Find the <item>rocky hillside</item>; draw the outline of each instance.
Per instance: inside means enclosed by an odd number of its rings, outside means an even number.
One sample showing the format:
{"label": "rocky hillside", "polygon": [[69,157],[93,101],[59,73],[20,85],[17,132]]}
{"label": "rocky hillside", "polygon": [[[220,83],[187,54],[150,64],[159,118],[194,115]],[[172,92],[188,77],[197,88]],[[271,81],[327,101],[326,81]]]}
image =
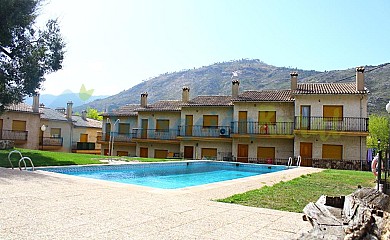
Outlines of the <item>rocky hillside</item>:
{"label": "rocky hillside", "polygon": [[[290,86],[290,77],[289,73],[292,71],[298,71],[299,75],[298,82],[351,82],[355,80],[355,68],[348,69],[322,72],[313,70],[303,70],[269,65],[259,60],[254,60],[242,59],[242,60],[218,63],[213,64],[209,66],[172,73],[166,73],[159,76],[143,82],[127,90],[106,98],[94,101],[76,108],[76,111],[90,107],[95,108],[101,111],[105,109],[112,110],[129,103],[139,103],[141,92],[148,92],[148,102],[151,103],[159,100],[174,99],[181,99],[182,86],[190,86],[190,98],[200,95],[226,95],[231,94],[231,80],[232,72],[237,72],[240,83],[240,90],[283,89],[288,89]],[[366,66],[366,86],[370,90],[369,101],[369,109],[370,113],[384,112],[385,105],[390,99],[390,63],[377,66]]]}

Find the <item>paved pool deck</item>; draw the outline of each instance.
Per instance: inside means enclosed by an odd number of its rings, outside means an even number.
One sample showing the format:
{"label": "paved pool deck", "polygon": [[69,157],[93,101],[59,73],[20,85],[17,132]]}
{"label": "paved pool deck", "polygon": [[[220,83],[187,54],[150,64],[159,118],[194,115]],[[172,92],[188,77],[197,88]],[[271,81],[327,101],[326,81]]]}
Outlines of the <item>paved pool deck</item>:
{"label": "paved pool deck", "polygon": [[242,179],[177,190],[161,190],[144,187],[83,178],[39,171],[31,172],[0,168],[0,239],[154,239],[287,239],[294,239],[302,233],[311,229],[310,223],[302,221],[302,214],[216,202],[211,200],[225,197],[282,181],[287,181],[301,175],[322,171],[319,169],[302,167],[280,172],[276,172]]}

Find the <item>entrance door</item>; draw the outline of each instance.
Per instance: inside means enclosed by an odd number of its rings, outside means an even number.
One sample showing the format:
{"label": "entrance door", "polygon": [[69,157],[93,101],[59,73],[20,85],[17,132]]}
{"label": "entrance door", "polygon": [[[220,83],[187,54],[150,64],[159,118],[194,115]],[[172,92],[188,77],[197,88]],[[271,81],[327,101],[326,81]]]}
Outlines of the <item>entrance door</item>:
{"label": "entrance door", "polygon": [[193,159],[194,157],[193,158],[194,147],[192,146],[184,146],[184,158],[187,159]]}
{"label": "entrance door", "polygon": [[147,158],[148,158],[148,148],[142,147],[140,147],[140,157]]}
{"label": "entrance door", "polygon": [[141,126],[142,127],[141,138],[147,138],[148,121],[148,120],[149,119],[142,119]]}
{"label": "entrance door", "polygon": [[310,123],[311,107],[309,106],[301,106],[301,120],[300,129],[307,130],[311,129],[310,128]]}
{"label": "entrance door", "polygon": [[248,145],[246,144],[238,144],[237,161],[242,162],[248,162]]}
{"label": "entrance door", "polygon": [[193,128],[193,115],[186,115],[185,118],[185,136],[192,136]]}
{"label": "entrance door", "polygon": [[302,142],[300,144],[300,155],[302,159],[301,164],[301,166],[305,166],[310,167],[312,166],[312,143]]}
{"label": "entrance door", "polygon": [[239,120],[238,124],[238,128],[239,134],[246,134],[247,132],[247,111],[239,111],[238,122]]}

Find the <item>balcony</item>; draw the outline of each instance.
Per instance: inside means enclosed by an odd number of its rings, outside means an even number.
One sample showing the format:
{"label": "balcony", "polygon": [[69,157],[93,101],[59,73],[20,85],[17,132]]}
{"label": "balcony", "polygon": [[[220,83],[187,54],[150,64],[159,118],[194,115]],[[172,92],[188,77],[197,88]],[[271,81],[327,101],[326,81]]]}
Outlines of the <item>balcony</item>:
{"label": "balcony", "polygon": [[59,147],[63,146],[63,138],[61,137],[41,137],[39,141],[39,145],[42,146],[54,146],[52,147],[59,146]]}
{"label": "balcony", "polygon": [[[133,135],[132,135],[134,139],[143,139],[162,140],[176,140],[179,133],[179,130],[173,129],[133,129]],[[115,141],[117,141],[116,139],[115,137]]]}
{"label": "balcony", "polygon": [[309,117],[295,116],[295,130],[304,130],[308,132],[311,131],[323,131],[346,132],[363,132],[368,134],[368,125],[369,121],[368,118],[361,118],[347,117],[339,118],[317,117]]}
{"label": "balcony", "polygon": [[232,133],[235,134],[242,134],[247,135],[245,134],[254,135],[292,135],[293,133],[294,127],[294,123],[292,122],[271,122],[273,123],[267,122],[233,122],[232,125],[233,129]]}
{"label": "balcony", "polygon": [[[112,133],[111,137],[112,135],[114,138],[114,142],[132,142],[133,137],[133,133],[129,133],[125,134],[121,133],[113,132]],[[97,137],[97,141],[100,142],[109,142],[110,140],[110,133],[102,133],[102,135],[98,136]]]}
{"label": "balcony", "polygon": [[222,138],[229,138],[231,133],[231,128],[228,126],[224,126],[206,127],[199,125],[193,125],[189,126],[183,125],[185,126],[180,126],[180,136],[183,137],[201,137]]}
{"label": "balcony", "polygon": [[27,141],[28,133],[28,131],[24,131],[8,130],[1,130],[0,133],[0,139],[3,140],[11,140],[17,142],[23,142]]}

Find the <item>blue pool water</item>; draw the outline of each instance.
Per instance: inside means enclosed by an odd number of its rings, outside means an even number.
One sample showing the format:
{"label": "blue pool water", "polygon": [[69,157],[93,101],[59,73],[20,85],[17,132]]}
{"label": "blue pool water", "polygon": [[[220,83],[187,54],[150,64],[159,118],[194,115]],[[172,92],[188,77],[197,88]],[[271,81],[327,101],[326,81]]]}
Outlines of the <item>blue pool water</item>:
{"label": "blue pool water", "polygon": [[285,166],[263,165],[251,164],[245,164],[226,162],[200,161],[176,162],[153,163],[117,165],[93,166],[59,167],[47,168],[39,169],[41,170],[71,175],[123,183],[133,184],[157,188],[168,189],[174,189],[200,185],[258,175],[285,170],[288,168]]}

